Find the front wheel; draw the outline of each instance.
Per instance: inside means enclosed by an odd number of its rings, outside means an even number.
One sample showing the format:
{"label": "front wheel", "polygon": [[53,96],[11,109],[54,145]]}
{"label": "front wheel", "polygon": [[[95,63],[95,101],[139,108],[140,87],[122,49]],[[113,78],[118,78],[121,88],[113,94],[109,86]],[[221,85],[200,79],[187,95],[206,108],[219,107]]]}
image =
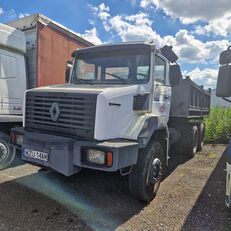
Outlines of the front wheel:
{"label": "front wheel", "polygon": [[155,196],[159,188],[160,183],[163,177],[164,172],[166,165],[163,148],[159,142],[154,141],[150,141],[148,145],[145,149],[140,149],[138,156],[137,164],[133,166],[132,171],[129,176],[129,190],[132,195],[136,198],[142,201],[147,202],[151,201]]}
{"label": "front wheel", "polygon": [[10,165],[14,159],[15,155],[15,149],[9,146],[9,136],[4,133],[0,133],[0,170],[4,169]]}

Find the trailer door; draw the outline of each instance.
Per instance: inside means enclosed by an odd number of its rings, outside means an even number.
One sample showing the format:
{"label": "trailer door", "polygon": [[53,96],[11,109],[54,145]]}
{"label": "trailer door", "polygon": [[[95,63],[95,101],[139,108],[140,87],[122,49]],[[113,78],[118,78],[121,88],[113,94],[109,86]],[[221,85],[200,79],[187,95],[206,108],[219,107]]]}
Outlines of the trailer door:
{"label": "trailer door", "polygon": [[0,114],[16,114],[20,115],[22,112],[23,96],[26,89],[26,81],[25,60],[24,55],[17,53],[0,49]]}

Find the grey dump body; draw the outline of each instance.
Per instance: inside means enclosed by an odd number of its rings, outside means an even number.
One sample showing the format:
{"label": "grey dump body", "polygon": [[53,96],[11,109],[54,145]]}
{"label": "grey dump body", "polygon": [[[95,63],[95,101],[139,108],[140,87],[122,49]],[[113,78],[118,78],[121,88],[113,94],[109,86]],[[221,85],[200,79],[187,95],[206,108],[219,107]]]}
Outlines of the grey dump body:
{"label": "grey dump body", "polygon": [[211,91],[209,90],[204,90],[202,85],[201,87],[196,84],[188,77],[184,78],[186,79],[182,79],[178,85],[172,87],[172,95],[171,106],[170,117],[181,118],[196,118],[200,117],[202,118],[207,115],[209,114],[210,108],[210,99]]}

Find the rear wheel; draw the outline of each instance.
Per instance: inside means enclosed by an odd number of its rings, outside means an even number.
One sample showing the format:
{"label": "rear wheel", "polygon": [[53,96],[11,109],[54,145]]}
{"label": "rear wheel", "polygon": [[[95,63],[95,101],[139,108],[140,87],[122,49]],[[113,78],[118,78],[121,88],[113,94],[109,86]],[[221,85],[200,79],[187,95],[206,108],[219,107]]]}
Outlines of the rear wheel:
{"label": "rear wheel", "polygon": [[185,145],[185,154],[191,158],[193,158],[195,155],[197,151],[198,147],[198,129],[196,125],[192,126],[191,125],[188,129],[188,132],[187,132],[189,136],[189,143],[186,147]]}
{"label": "rear wheel", "polygon": [[140,149],[138,157],[137,164],[133,166],[132,171],[129,176],[129,189],[131,194],[136,198],[142,201],[147,202],[151,201],[155,196],[159,188],[160,183],[163,177],[164,172],[166,165],[165,157],[164,156],[164,152],[160,143],[155,141],[150,141],[148,145],[145,149]]}
{"label": "rear wheel", "polygon": [[198,146],[197,151],[201,151],[203,147],[204,143],[205,133],[205,125],[204,123],[200,123],[198,126]]}
{"label": "rear wheel", "polygon": [[8,135],[4,133],[0,133],[0,170],[4,169],[10,165],[14,159],[15,155],[15,149],[9,146],[9,137]]}

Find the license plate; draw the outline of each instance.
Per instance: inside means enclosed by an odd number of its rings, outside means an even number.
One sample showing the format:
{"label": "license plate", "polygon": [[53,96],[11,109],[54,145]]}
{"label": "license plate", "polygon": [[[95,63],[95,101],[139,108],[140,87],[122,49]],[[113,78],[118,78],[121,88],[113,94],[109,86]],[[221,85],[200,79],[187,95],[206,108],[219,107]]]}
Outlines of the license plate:
{"label": "license plate", "polygon": [[29,149],[24,149],[23,155],[27,157],[40,160],[44,161],[48,161],[48,153],[46,153],[42,152]]}

